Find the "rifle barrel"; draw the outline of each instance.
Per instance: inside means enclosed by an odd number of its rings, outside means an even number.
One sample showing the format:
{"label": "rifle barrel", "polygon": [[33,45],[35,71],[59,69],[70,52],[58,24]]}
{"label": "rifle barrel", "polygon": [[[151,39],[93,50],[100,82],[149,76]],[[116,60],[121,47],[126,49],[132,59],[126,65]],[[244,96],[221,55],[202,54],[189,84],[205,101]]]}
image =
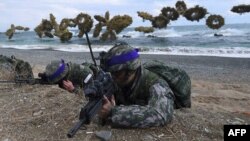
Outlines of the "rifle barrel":
{"label": "rifle barrel", "polygon": [[0,80],[0,83],[17,83],[13,80]]}
{"label": "rifle barrel", "polygon": [[21,79],[7,80],[0,80],[0,83],[14,83],[19,84],[23,83],[32,85],[37,84],[45,84],[43,85],[49,84],[47,85],[51,84],[41,79],[37,78],[32,78],[34,79]]}
{"label": "rifle barrel", "polygon": [[85,118],[80,120],[75,124],[76,125],[72,128],[71,128],[67,134],[68,139],[69,138],[72,138],[76,133],[82,126],[85,122],[86,119]]}

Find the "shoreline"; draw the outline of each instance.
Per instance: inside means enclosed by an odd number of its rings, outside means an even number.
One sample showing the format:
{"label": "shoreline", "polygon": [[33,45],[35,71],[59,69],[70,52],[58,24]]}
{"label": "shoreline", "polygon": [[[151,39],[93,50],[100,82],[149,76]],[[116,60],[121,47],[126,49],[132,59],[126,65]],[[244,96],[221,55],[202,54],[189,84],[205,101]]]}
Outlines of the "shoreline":
{"label": "shoreline", "polygon": [[[156,48],[151,50],[150,48],[146,47],[134,46],[140,50],[140,54],[149,55],[163,55],[184,56],[196,56],[203,57],[201,56],[210,57],[215,57],[236,58],[246,58],[250,59],[250,49],[248,48],[242,47],[238,47],[236,51],[232,48],[220,48],[213,50],[214,49],[198,48],[192,48],[186,49],[185,47],[177,48],[169,47],[164,50],[157,47]],[[23,45],[19,45],[15,47],[2,47],[0,44],[0,49],[19,50],[30,50],[53,51],[57,51],[73,53],[89,53],[89,49],[88,45],[75,44],[73,45],[64,45],[60,46],[60,48],[48,46],[47,47],[43,46],[42,47],[38,45],[31,48],[24,45],[24,47],[20,47]],[[112,47],[111,45],[108,45],[103,48],[102,45],[101,45],[92,46],[93,53],[94,52],[106,51]]]}
{"label": "shoreline", "polygon": [[[197,80],[212,81],[226,83],[246,83],[250,84],[250,58],[239,58],[207,56],[198,56],[176,55],[168,55],[144,54],[140,54],[142,62],[153,60],[158,60],[162,61],[171,66],[176,67],[183,69],[190,75],[191,79]],[[85,61],[92,62],[90,52],[69,52],[50,50],[26,50],[12,49],[0,48],[0,54],[2,55],[9,56],[13,55],[17,58],[21,59],[28,62],[33,66],[40,65],[45,66],[52,60],[64,59],[66,61],[70,61],[76,63],[81,63]],[[97,57],[99,55],[96,51],[93,56]]]}

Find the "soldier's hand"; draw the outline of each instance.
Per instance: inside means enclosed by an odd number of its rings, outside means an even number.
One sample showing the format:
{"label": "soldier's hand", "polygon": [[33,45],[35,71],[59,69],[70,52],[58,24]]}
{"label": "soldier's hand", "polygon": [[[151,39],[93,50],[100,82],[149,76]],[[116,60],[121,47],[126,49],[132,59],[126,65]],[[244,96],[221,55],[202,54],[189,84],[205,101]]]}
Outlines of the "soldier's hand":
{"label": "soldier's hand", "polygon": [[103,98],[103,104],[101,109],[99,113],[99,117],[101,117],[103,119],[107,118],[111,113],[111,109],[116,105],[115,100],[113,94],[110,100],[105,96]]}
{"label": "soldier's hand", "polygon": [[63,80],[63,88],[68,91],[71,92],[73,92],[75,88],[73,84],[70,80]]}

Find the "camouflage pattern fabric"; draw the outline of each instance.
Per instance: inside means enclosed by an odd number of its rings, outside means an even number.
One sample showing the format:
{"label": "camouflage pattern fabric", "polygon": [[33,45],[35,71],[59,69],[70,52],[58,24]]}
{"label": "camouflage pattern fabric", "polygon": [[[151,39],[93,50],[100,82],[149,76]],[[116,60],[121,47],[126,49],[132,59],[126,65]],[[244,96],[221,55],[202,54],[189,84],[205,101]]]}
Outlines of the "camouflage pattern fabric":
{"label": "camouflage pattern fabric", "polygon": [[[67,64],[62,60],[52,60],[54,61],[50,61],[52,62],[46,66],[45,72],[47,79],[48,82],[52,84],[55,84],[62,80],[67,76],[69,71],[69,67],[68,64]],[[59,75],[52,79],[49,79],[49,77],[53,75],[62,64],[66,65],[65,66],[64,70]]]}
{"label": "camouflage pattern fabric", "polygon": [[67,79],[71,81],[75,87],[74,93],[80,95],[84,95],[83,92],[82,88],[84,87],[84,80],[89,74],[94,75],[92,69],[90,68],[91,66],[91,64],[87,63],[80,64],[70,63],[72,62],[68,63],[70,68],[70,71]]}
{"label": "camouflage pattern fabric", "polygon": [[15,60],[10,57],[5,56],[1,55],[0,56],[0,66],[1,70],[12,71],[14,70],[14,65],[15,67],[14,63],[15,65]]}
{"label": "camouflage pattern fabric", "polygon": [[[135,49],[127,44],[122,42],[117,44],[112,48],[108,51],[104,57],[106,61],[106,62],[112,58],[112,57],[122,55],[120,54],[125,54],[134,50],[135,50]],[[104,65],[105,67],[104,71],[105,70],[111,72],[119,71],[120,70],[125,69],[132,70],[136,70],[141,64],[141,63],[140,59],[136,58],[136,59],[125,62],[127,63],[118,64],[110,66],[106,66],[107,64]]]}
{"label": "camouflage pattern fabric", "polygon": [[15,70],[17,74],[18,77],[24,79],[33,79],[34,77],[32,70],[32,69],[29,63],[22,60],[16,59],[17,60]]}
{"label": "camouflage pattern fabric", "polygon": [[[2,75],[6,77],[11,77],[11,78],[7,80],[18,78],[17,77],[20,79],[33,79],[34,77],[32,70],[32,69],[29,63],[24,61],[20,59],[16,59],[15,56],[8,57],[6,56],[0,55],[0,67],[1,77],[2,79]],[[10,76],[5,76],[8,74]]]}
{"label": "camouflage pattern fabric", "polygon": [[[84,80],[89,74],[93,75],[93,72],[91,68],[91,64],[88,63],[78,64],[73,63],[69,62],[70,63],[65,63],[66,66],[63,72],[55,78],[49,82],[53,83],[57,83],[62,80],[70,80],[73,84],[75,87],[74,93],[81,95],[83,93],[82,89],[84,86]],[[45,74],[48,76],[52,75],[58,68],[62,62],[63,61],[56,60],[54,61],[53,61],[49,64],[46,67],[46,69]]]}
{"label": "camouflage pattern fabric", "polygon": [[133,127],[142,128],[156,126],[160,126],[170,122],[173,116],[174,102],[173,94],[166,81],[162,79],[155,74],[141,67],[137,73],[137,77],[133,84],[131,89],[123,91],[119,88],[115,94],[114,93],[117,106],[114,107],[111,112],[111,116],[109,118],[111,121],[112,126],[117,127]]}
{"label": "camouflage pattern fabric", "polygon": [[188,74],[183,70],[179,68],[172,67],[167,65],[162,62],[155,60],[153,61],[144,63],[143,65],[144,67],[145,68],[157,74],[158,75],[168,83],[174,94],[175,98],[175,107],[176,109],[185,107],[186,108],[190,108],[191,106],[191,80]]}

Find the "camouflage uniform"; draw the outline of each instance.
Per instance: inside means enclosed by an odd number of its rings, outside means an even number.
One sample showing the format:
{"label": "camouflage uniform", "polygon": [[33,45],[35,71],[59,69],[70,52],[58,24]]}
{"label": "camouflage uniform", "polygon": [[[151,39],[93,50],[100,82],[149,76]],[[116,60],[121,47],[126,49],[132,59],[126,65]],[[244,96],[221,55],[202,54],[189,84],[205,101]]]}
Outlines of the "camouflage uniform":
{"label": "camouflage uniform", "polygon": [[[137,53],[133,53],[134,48],[124,45],[126,46],[120,45],[122,46],[112,48],[105,57],[107,63],[105,65],[107,71],[114,71],[126,69],[132,70],[136,70],[136,77],[131,87],[122,89],[123,88],[118,88],[114,95],[115,97],[116,105],[111,109],[111,113],[108,118],[112,126],[117,127],[136,127],[141,128],[155,126],[160,126],[170,122],[173,116],[174,102],[173,93],[169,87],[166,81],[157,76],[156,74],[145,69],[141,64],[140,60],[136,54]],[[109,65],[109,61],[112,56],[118,56],[122,54],[128,54],[131,53],[129,56],[134,59],[130,60],[125,63],[119,64],[120,63]],[[130,56],[137,56],[133,57]]]}
{"label": "camouflage uniform", "polygon": [[[52,61],[51,63],[47,65],[45,73],[46,77],[48,77],[48,78],[56,72],[62,63],[65,64],[65,67],[61,73],[57,76],[50,80],[49,78],[48,81],[48,82],[54,84],[55,84],[62,80],[70,80],[73,84],[75,87],[74,91],[72,91],[76,94],[81,95],[83,94],[82,88],[84,87],[84,80],[89,74],[93,75],[93,71],[90,68],[91,64],[87,63],[80,64],[70,63],[72,62],[66,63],[57,60],[56,61]],[[58,85],[62,88],[63,88],[60,84]]]}
{"label": "camouflage uniform", "polygon": [[93,75],[93,71],[89,68],[90,66],[91,65],[86,63],[82,64],[78,65],[80,64],[70,63],[72,62],[68,63],[70,68],[69,74],[67,79],[71,81],[75,87],[74,92],[76,94],[81,95],[83,94],[84,80],[89,74]]}
{"label": "camouflage uniform", "polygon": [[133,87],[128,90],[123,90],[119,89],[115,94],[115,98],[117,105],[112,109],[111,113],[111,117],[112,125],[114,126],[137,127],[144,128],[142,127],[158,126],[163,125],[170,122],[173,114],[174,104],[173,94],[166,81],[160,78],[155,74],[143,68],[142,67],[140,74],[136,79],[133,85]]}

